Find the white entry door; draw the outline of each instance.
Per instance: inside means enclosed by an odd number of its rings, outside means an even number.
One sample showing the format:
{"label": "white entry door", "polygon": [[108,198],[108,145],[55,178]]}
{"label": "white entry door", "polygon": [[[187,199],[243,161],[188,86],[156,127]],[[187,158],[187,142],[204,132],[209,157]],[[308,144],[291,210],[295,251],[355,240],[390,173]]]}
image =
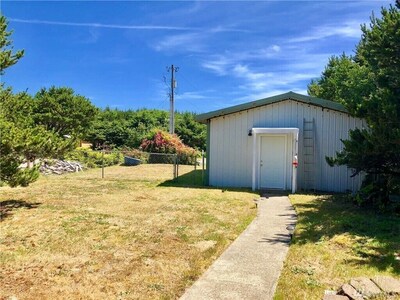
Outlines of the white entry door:
{"label": "white entry door", "polygon": [[260,155],[260,187],[268,189],[286,189],[286,166],[287,150],[286,143],[287,139],[286,135],[273,135],[269,136],[261,136]]}

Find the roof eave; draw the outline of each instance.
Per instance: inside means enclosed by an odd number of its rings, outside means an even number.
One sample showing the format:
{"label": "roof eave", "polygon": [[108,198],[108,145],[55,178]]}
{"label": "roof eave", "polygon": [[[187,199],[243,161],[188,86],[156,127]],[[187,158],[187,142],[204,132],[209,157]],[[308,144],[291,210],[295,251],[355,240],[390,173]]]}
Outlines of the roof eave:
{"label": "roof eave", "polygon": [[196,121],[206,124],[208,120],[219,117],[238,112],[243,111],[250,109],[283,101],[290,100],[301,102],[305,104],[317,106],[323,109],[328,109],[337,111],[345,113],[348,113],[346,109],[339,103],[327,100],[309,96],[299,94],[292,92],[282,94],[262,99],[234,106],[229,107],[222,109],[198,115],[195,118]]}

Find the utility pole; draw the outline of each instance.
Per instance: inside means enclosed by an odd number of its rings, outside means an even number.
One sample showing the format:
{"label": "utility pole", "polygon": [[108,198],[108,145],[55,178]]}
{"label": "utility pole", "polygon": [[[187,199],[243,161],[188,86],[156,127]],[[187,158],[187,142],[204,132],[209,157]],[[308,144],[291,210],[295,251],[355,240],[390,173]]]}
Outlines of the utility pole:
{"label": "utility pole", "polygon": [[170,103],[170,117],[169,128],[170,134],[174,134],[175,128],[174,108],[174,90],[176,86],[176,82],[174,77],[174,73],[178,71],[179,68],[178,67],[174,67],[174,65],[171,65],[171,67],[167,67],[167,71],[171,71],[171,84]]}

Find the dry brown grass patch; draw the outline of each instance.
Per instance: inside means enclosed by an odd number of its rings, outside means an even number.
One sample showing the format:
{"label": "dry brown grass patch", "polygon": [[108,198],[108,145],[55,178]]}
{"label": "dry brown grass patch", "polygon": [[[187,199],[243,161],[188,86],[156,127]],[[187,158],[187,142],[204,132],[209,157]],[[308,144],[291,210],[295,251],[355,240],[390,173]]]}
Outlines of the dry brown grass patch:
{"label": "dry brown grass patch", "polygon": [[[142,165],[137,167],[110,167],[105,169],[105,179],[100,179],[101,171],[97,169],[70,175],[44,177],[27,188],[1,188],[0,202],[13,200],[16,205],[10,208],[0,222],[0,296],[5,297],[15,296],[19,299],[175,299],[195,280],[245,227],[256,214],[252,201],[254,194],[244,191],[222,191],[218,189],[172,187],[159,186],[162,182],[172,177],[172,167],[167,165]],[[180,173],[190,172],[191,168],[180,167]],[[203,243],[206,247],[197,247]],[[37,205],[30,207],[31,202]]]}

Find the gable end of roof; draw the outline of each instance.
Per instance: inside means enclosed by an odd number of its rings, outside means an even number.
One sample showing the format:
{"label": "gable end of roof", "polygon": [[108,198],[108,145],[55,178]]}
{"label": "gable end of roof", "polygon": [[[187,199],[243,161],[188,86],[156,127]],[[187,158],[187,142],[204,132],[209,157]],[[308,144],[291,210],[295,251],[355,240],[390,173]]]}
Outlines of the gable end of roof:
{"label": "gable end of roof", "polygon": [[319,98],[303,95],[292,92],[286,93],[270,97],[230,107],[202,114],[196,116],[195,120],[201,123],[206,123],[210,119],[234,113],[263,106],[268,105],[282,101],[291,100],[303,103],[341,112],[348,113],[344,106],[339,103]]}

